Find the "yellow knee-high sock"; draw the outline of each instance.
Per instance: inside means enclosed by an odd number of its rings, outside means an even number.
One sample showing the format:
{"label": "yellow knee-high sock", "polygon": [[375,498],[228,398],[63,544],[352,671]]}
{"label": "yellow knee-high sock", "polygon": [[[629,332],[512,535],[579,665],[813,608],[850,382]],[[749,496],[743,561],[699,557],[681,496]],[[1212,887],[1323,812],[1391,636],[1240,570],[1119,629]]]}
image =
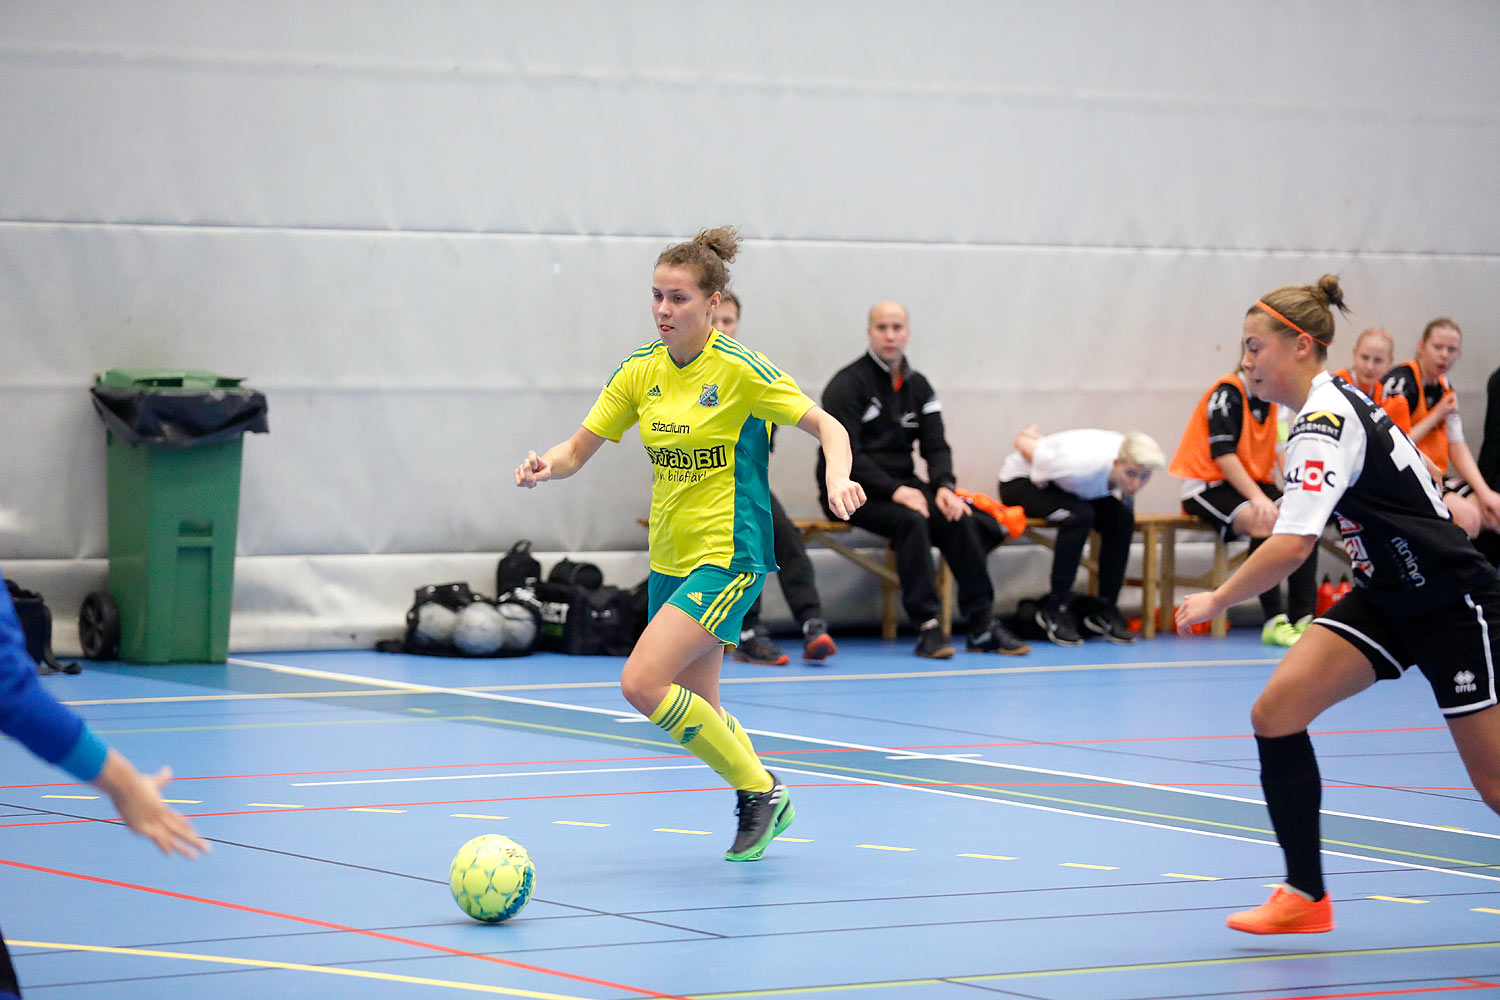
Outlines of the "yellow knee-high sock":
{"label": "yellow knee-high sock", "polygon": [[678,743],[713,769],[734,788],[749,791],[767,791],[772,787],[773,781],[751,749],[734,734],[721,716],[703,699],[679,685],[672,684],[665,699],[650,716],[650,721],[673,737]]}
{"label": "yellow knee-high sock", "polygon": [[721,707],[721,714],[728,728],[744,747],[748,753],[755,754],[753,743],[736,718]]}

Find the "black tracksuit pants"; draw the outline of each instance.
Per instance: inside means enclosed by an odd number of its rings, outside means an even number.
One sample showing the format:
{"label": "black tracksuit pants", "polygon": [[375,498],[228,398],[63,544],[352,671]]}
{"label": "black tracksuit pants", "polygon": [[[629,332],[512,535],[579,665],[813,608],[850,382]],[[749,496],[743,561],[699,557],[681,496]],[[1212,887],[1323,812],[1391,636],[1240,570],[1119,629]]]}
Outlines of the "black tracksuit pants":
{"label": "black tracksuit pants", "polygon": [[958,611],[965,628],[972,632],[986,627],[993,613],[994,592],[987,570],[987,554],[1007,538],[1005,530],[992,517],[976,510],[954,522],[948,521],[937,508],[934,490],[927,484],[917,481],[904,484],[921,490],[928,498],[929,516],[925,516],[889,499],[871,499],[851,516],[850,524],[889,539],[895,554],[904,610],[915,625],[939,617],[940,607],[931,548],[937,546],[953,571],[958,591]]}
{"label": "black tracksuit pants", "polygon": [[1133,507],[1112,496],[1086,500],[1055,485],[1039,487],[1029,479],[1019,478],[999,483],[1000,499],[1006,505],[1023,507],[1028,517],[1047,519],[1057,529],[1050,581],[1050,599],[1065,604],[1070,597],[1090,532],[1099,531],[1100,539],[1098,586],[1100,600],[1112,606],[1117,603],[1127,567],[1134,530]]}
{"label": "black tracksuit pants", "polygon": [[[775,495],[770,494],[770,504],[773,526],[773,547],[778,566],[777,577],[787,604],[799,626],[803,626],[810,619],[823,617],[819,595],[816,588],[813,567],[800,534]],[[758,596],[755,602],[745,615],[742,626],[742,631],[751,631],[760,624],[761,600]]]}

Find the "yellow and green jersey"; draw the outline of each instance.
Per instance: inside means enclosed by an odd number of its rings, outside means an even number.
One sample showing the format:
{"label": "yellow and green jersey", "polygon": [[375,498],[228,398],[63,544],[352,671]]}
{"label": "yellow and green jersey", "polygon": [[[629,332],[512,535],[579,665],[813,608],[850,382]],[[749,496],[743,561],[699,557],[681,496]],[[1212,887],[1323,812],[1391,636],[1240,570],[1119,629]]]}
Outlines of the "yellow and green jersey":
{"label": "yellow and green jersey", "polygon": [[699,566],[712,565],[736,572],[768,573],[775,570],[767,475],[770,424],[795,425],[814,404],[791,379],[760,355],[713,329],[701,354],[680,368],[660,340],[634,351],[611,376],[582,426],[615,443],[636,422],[654,473],[650,517],[650,567],[655,572],[684,577]]}

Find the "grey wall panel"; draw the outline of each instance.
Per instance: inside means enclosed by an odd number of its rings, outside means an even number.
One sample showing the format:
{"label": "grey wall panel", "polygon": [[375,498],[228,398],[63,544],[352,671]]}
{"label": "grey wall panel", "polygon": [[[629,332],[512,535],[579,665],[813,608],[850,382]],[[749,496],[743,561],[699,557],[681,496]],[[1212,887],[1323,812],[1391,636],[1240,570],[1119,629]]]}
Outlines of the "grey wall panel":
{"label": "grey wall panel", "polygon": [[[1343,363],[1358,328],[1385,325],[1407,357],[1425,320],[1446,312],[1466,327],[1465,356],[1454,378],[1477,440],[1484,378],[1500,361],[1500,343],[1486,327],[1500,311],[1500,205],[1487,196],[1500,150],[1500,71],[1491,55],[1500,9],[1482,2],[1212,2],[728,3],[642,3],[152,2],[9,2],[0,16],[0,397],[9,425],[0,439],[0,505],[24,525],[0,537],[0,559],[85,567],[105,552],[102,432],[86,401],[92,373],[116,365],[188,365],[244,375],[270,395],[272,434],[247,441],[239,549],[259,567],[246,614],[274,613],[277,569],[307,559],[490,553],[528,536],[544,551],[636,550],[650,482],[634,435],[606,450],[574,482],[522,495],[508,481],[521,456],[569,434],[620,357],[652,337],[646,288],[656,252],[702,226],[733,221],[750,237],[733,273],[746,307],[741,334],[814,394],[862,348],[865,309],[890,297],[912,308],[912,358],[939,387],[963,484],[989,490],[1014,432],[1026,423],[1147,429],[1170,451],[1202,389],[1234,365],[1240,317],[1258,293],[1340,272],[1357,315],[1341,327],[1333,361]],[[814,513],[813,442],[787,429],[773,459],[773,486],[794,513]],[[1175,507],[1176,484],[1162,475],[1141,498],[1147,509]],[[316,575],[286,574],[287,599]]]}
{"label": "grey wall panel", "polygon": [[[1498,147],[1495,99],[1500,70],[1479,56],[1500,15],[1483,5],[1177,4],[1119,6],[1082,0],[1074,4],[834,5],[813,15],[789,4],[744,9],[746,43],[727,66],[718,47],[665,43],[677,4],[577,7],[579,36],[552,48],[571,8],[557,5],[378,7],[390,20],[372,19],[365,4],[234,6],[147,5],[128,29],[106,16],[93,28],[56,29],[40,4],[12,11],[0,103],[13,142],[0,209],[7,218],[455,231],[650,234],[688,231],[718,207],[763,237],[1014,244],[1494,252],[1496,210],[1482,192]],[[1364,47],[1342,51],[1326,41],[1349,34]],[[1442,52],[1438,73],[1422,57]]]}

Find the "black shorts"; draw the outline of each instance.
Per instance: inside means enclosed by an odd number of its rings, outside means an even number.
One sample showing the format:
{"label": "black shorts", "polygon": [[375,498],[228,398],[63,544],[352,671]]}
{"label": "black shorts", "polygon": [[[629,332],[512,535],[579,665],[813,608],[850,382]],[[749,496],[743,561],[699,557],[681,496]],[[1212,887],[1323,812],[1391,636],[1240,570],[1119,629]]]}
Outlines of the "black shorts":
{"label": "black shorts", "polygon": [[[1225,542],[1236,540],[1239,536],[1234,533],[1232,526],[1235,516],[1249,501],[1230,483],[1222,482],[1207,487],[1198,493],[1181,501],[1184,512],[1197,517],[1214,529]],[[1279,500],[1282,494],[1278,487],[1270,483],[1259,483],[1261,490],[1273,502]]]}
{"label": "black shorts", "polygon": [[1458,718],[1497,704],[1496,645],[1500,643],[1500,584],[1494,582],[1417,617],[1398,617],[1380,608],[1359,588],[1350,592],[1313,623],[1328,628],[1357,648],[1371,663],[1379,680],[1397,679],[1413,664],[1427,677],[1444,717]]}

